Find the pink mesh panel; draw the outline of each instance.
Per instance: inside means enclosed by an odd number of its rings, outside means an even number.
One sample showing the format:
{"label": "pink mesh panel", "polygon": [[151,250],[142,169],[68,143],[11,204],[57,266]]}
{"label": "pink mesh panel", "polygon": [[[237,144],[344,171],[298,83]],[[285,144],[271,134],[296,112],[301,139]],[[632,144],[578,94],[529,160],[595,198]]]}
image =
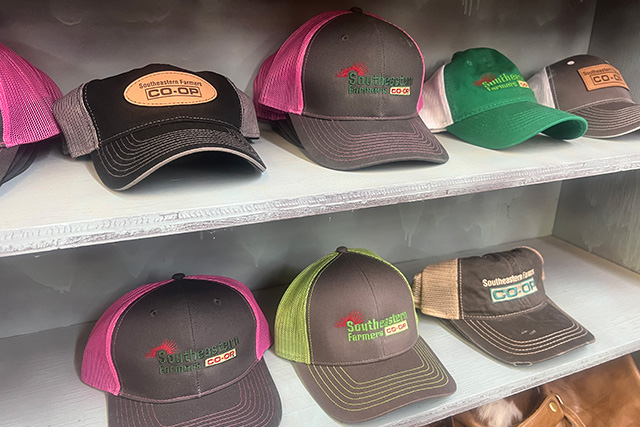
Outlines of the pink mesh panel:
{"label": "pink mesh panel", "polygon": [[245,298],[254,311],[256,319],[256,354],[259,360],[261,359],[263,354],[271,345],[271,337],[268,324],[265,317],[250,290],[247,286],[237,280],[226,277],[218,276],[198,275],[185,277],[186,279],[205,280],[222,283],[240,292]]}
{"label": "pink mesh panel", "polygon": [[264,83],[274,58],[277,52],[267,58],[262,64],[254,82],[254,102],[257,118],[261,120],[273,121],[285,119],[286,117],[285,113],[266,106],[259,103],[258,100],[262,92]]}
{"label": "pink mesh panel", "polygon": [[120,317],[127,308],[141,297],[156,288],[172,280],[168,280],[142,286],[126,294],[120,298],[108,308],[95,325],[90,335],[84,352],[81,371],[81,380],[91,386],[108,392],[118,396],[120,385],[114,363],[111,356],[112,338],[114,329]]}
{"label": "pink mesh panel", "polygon": [[322,13],[312,18],[301,26],[287,39],[276,53],[267,74],[264,78],[259,98],[254,94],[259,104],[288,113],[301,114],[304,104],[301,83],[301,76],[303,63],[306,50],[313,36],[321,27],[334,18],[352,12],[346,11],[332,11]]}
{"label": "pink mesh panel", "polygon": [[52,114],[52,106],[55,100],[62,96],[60,89],[48,76],[4,45],[0,44],[0,111],[2,115],[2,139],[7,147],[44,140],[60,133],[58,126]]}

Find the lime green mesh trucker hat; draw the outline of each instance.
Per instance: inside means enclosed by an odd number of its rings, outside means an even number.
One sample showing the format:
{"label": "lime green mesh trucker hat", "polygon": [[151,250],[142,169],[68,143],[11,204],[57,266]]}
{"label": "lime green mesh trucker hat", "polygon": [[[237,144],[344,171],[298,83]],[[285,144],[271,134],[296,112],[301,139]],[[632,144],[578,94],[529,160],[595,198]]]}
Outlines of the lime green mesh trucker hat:
{"label": "lime green mesh trucker hat", "polygon": [[322,409],[337,420],[350,423],[366,421],[411,403],[430,398],[452,394],[456,389],[455,382],[418,333],[417,320],[410,287],[401,272],[369,250],[340,248],[312,264],[296,277],[285,293],[277,310],[275,325],[275,350],[278,355],[294,362],[294,368],[304,385]]}
{"label": "lime green mesh trucker hat", "polygon": [[495,149],[506,148],[520,143],[536,135],[541,132],[553,138],[562,139],[571,139],[581,137],[587,131],[587,121],[578,116],[538,104],[534,94],[514,63],[498,51],[490,48],[475,48],[455,53],[450,62],[440,67],[426,83],[423,88],[423,96],[424,104],[420,112],[420,116],[432,132],[441,132],[446,130],[467,142],[483,147]]}

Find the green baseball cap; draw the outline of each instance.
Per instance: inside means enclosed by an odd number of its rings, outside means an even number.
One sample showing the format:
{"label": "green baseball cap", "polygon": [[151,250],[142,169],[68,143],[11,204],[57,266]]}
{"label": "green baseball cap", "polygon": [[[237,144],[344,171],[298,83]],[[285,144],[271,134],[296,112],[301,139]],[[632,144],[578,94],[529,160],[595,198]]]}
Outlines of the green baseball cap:
{"label": "green baseball cap", "polygon": [[424,105],[419,114],[433,133],[446,130],[467,142],[487,148],[498,149],[506,148],[520,143],[536,135],[541,132],[553,138],[562,139],[573,139],[581,136],[587,131],[587,122],[581,117],[542,105],[538,103],[533,92],[513,62],[496,50],[489,48],[476,48],[454,53],[450,63],[441,66],[425,84],[423,90]]}
{"label": "green baseball cap", "polygon": [[293,361],[293,366],[305,387],[324,411],[338,420],[350,423],[365,421],[418,401],[452,394],[456,389],[455,382],[419,334],[412,293],[407,281],[400,271],[371,251],[341,247],[313,263],[297,276],[286,291],[277,309],[274,331],[275,351],[279,356]]}

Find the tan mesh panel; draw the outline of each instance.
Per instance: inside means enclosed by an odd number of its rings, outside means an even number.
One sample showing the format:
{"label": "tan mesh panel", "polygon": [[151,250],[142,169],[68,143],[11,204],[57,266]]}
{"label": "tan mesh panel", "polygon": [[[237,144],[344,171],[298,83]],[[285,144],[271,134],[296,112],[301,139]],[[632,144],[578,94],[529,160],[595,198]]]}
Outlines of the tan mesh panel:
{"label": "tan mesh panel", "polygon": [[450,319],[460,319],[460,314],[458,276],[458,258],[427,266],[421,273],[414,276],[413,286],[414,304],[425,314],[441,318]]}

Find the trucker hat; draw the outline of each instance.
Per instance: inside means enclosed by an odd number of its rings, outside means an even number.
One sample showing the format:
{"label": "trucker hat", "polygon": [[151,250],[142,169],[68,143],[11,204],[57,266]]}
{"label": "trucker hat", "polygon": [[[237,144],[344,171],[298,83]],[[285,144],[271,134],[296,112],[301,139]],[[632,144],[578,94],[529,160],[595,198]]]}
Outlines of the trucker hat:
{"label": "trucker hat", "polygon": [[540,103],[549,107],[569,112],[585,118],[588,124],[588,129],[585,136],[600,138],[609,138],[623,135],[640,129],[640,105],[632,100],[629,89],[621,73],[613,66],[606,61],[593,55],[576,55],[564,59],[544,68],[527,81]]}
{"label": "trucker hat", "polygon": [[[313,17],[294,32],[275,53],[264,61],[254,82],[254,101],[261,119],[288,121],[309,158],[324,167],[340,170],[352,170],[385,163],[409,160],[443,163],[448,160],[448,154],[418,116],[424,72],[423,56],[415,41],[402,29],[378,17],[354,8],[348,11],[329,11]],[[280,132],[280,124],[276,121],[274,128],[287,138],[288,132]]]}
{"label": "trucker hat", "polygon": [[345,422],[358,422],[368,420],[414,402],[434,397],[449,395],[456,390],[455,382],[418,333],[417,320],[409,285],[400,271],[374,253],[364,249],[339,248],[310,265],[295,278],[285,293],[277,309],[274,332],[276,354],[291,361],[302,382],[322,409],[337,420]]}
{"label": "trucker hat", "polygon": [[585,133],[587,124],[585,120],[577,116],[538,104],[534,94],[514,63],[501,53],[491,48],[475,48],[464,51],[456,52],[450,62],[440,67],[425,84],[423,91],[424,105],[419,114],[433,132],[448,131],[464,141],[486,148],[499,149],[510,147],[531,138],[541,132],[551,137],[561,139],[571,139],[579,137]]}
{"label": "trucker hat", "polygon": [[54,104],[54,113],[63,131],[69,153],[73,157],[91,154],[98,175],[106,186],[115,190],[125,190],[133,186],[162,166],[176,159],[193,153],[211,151],[231,153],[245,159],[258,170],[264,171],[266,167],[247,139],[260,137],[254,108],[250,98],[240,90],[226,77],[210,71],[193,72],[167,64],[151,64],[144,67],[103,79],[93,80],[76,88]]}
{"label": "trucker hat", "polygon": [[550,359],[594,341],[593,335],[553,303],[545,294],[544,283],[543,258],[537,250],[527,247],[519,247],[511,250],[464,258],[457,258],[430,265],[414,277],[413,290],[415,305],[425,314],[441,318],[465,339],[498,360],[515,365],[528,365]]}
{"label": "trucker hat", "polygon": [[277,426],[281,418],[281,404],[279,396],[262,355],[271,344],[268,324],[249,289],[243,284],[231,278],[216,276],[188,276],[177,274],[170,280],[142,286],[124,295],[108,308],[95,325],[85,348],[81,372],[82,382],[108,393],[109,426],[194,426]]}
{"label": "trucker hat", "polygon": [[62,96],[60,89],[46,74],[4,45],[0,43],[0,184],[4,183],[26,170],[34,160],[36,151],[32,143],[48,139],[61,133],[52,113],[52,106],[55,100]]}

